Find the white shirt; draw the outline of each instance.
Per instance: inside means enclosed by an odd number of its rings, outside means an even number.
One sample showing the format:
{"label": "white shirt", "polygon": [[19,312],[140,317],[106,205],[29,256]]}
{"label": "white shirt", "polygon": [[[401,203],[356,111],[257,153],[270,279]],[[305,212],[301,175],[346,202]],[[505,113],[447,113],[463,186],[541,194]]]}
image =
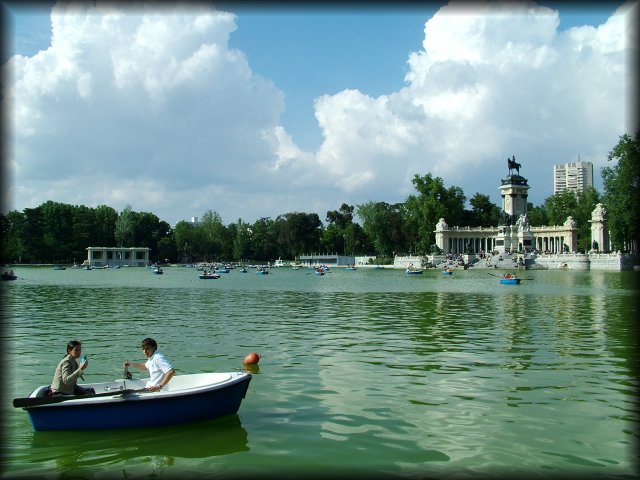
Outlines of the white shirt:
{"label": "white shirt", "polygon": [[150,376],[150,380],[147,382],[146,387],[158,385],[165,374],[173,368],[165,356],[157,350],[153,354],[147,361],[145,364]]}

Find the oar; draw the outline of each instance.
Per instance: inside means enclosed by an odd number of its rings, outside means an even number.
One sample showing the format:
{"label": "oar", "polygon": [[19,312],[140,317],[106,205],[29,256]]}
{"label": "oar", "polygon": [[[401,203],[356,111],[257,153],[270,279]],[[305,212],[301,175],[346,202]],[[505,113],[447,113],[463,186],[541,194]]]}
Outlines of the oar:
{"label": "oar", "polygon": [[127,389],[118,391],[84,395],[63,395],[39,397],[29,397],[15,398],[12,405],[16,408],[21,408],[37,406],[49,404],[53,404],[71,400],[101,397],[112,396],[116,396],[139,392],[148,391],[145,389]]}

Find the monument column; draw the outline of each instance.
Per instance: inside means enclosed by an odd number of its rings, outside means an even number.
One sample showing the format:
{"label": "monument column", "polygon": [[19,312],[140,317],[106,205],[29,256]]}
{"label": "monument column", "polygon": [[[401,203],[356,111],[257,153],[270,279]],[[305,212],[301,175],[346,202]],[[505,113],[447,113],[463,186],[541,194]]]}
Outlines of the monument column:
{"label": "monument column", "polygon": [[592,213],[592,217],[589,221],[591,224],[591,252],[596,253],[604,252],[605,253],[609,252],[609,242],[607,226],[607,213],[603,203],[598,203]]}
{"label": "monument column", "polygon": [[[516,162],[515,156],[511,159],[507,158],[509,173],[501,182],[502,211],[494,248],[502,254],[523,249],[532,250],[534,246],[534,238],[529,229],[527,218],[527,210],[528,186],[527,179],[519,174],[520,164]],[[513,174],[514,169],[517,173]]]}

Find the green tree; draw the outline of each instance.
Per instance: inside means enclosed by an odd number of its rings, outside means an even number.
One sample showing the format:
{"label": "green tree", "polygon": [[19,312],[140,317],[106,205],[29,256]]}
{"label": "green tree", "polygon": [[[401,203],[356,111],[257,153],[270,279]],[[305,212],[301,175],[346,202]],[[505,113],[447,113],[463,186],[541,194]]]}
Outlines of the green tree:
{"label": "green tree", "polygon": [[2,215],[2,263],[9,263],[16,262],[21,263],[26,256],[26,245],[24,241],[26,226],[26,217],[23,213],[14,210],[9,212],[6,216]]}
{"label": "green tree", "polygon": [[252,255],[256,260],[267,261],[275,260],[278,254],[276,242],[276,228],[275,221],[268,217],[263,217],[255,221],[252,227]]}
{"label": "green tree", "polygon": [[345,254],[350,255],[364,255],[369,247],[368,242],[368,238],[361,225],[357,223],[353,222],[346,226],[344,233],[345,245]]}
{"label": "green tree", "polygon": [[567,190],[555,194],[546,199],[544,205],[545,212],[549,222],[552,225],[562,225],[568,217],[573,215],[577,207],[577,198],[574,192]]}
{"label": "green tree", "polygon": [[117,211],[112,207],[105,205],[100,205],[94,209],[95,229],[95,237],[93,245],[112,247],[116,246],[115,234],[118,215]]}
{"label": "green tree", "polygon": [[351,232],[351,236],[353,236],[353,229],[349,229],[353,223],[353,215],[355,207],[343,203],[338,211],[328,211],[326,217],[327,225],[322,234],[322,244],[326,251],[344,254],[348,251],[353,251],[354,238],[350,238],[350,250],[347,249],[347,231]]}
{"label": "green tree", "polygon": [[443,181],[440,177],[434,177],[430,174],[423,176],[415,175],[413,181],[414,186],[419,194],[410,195],[405,202],[406,208],[407,221],[410,225],[409,229],[412,238],[410,239],[416,253],[428,254],[431,245],[435,244],[435,227],[440,218],[444,218],[449,225],[461,225],[465,218],[464,207],[466,199],[462,190],[458,187],[445,188]]}
{"label": "green tree", "polygon": [[30,262],[43,262],[46,257],[46,247],[43,241],[44,237],[43,216],[41,206],[34,208],[25,208],[23,212],[25,217],[24,228],[22,232],[22,242],[24,246],[25,256],[23,261]]}
{"label": "green tree", "polygon": [[74,247],[72,253],[72,261],[75,263],[81,263],[86,258],[87,254],[86,248],[89,246],[103,246],[96,243],[96,239],[94,234],[96,223],[95,211],[92,209],[83,205],[80,205],[73,209],[73,224],[72,229],[74,241]]}
{"label": "green tree", "polygon": [[627,134],[621,136],[618,143],[608,155],[608,161],[617,163],[615,165],[602,168],[601,172],[604,186],[603,202],[608,212],[608,221],[611,239],[615,249],[637,252],[640,245],[640,197],[640,126],[633,137]]}
{"label": "green tree", "polygon": [[43,236],[42,240],[45,250],[43,260],[47,262],[60,261],[69,261],[72,255],[73,245],[72,229],[73,221],[73,207],[70,205],[51,201],[47,201],[39,207],[42,215],[42,232]]}
{"label": "green tree", "polygon": [[225,260],[230,258],[233,250],[233,240],[229,234],[227,227],[223,224],[221,216],[216,211],[208,210],[202,215],[201,222],[201,228],[203,232],[208,255],[211,260]]}
{"label": "green tree", "polygon": [[471,226],[492,227],[498,225],[500,216],[500,208],[491,202],[489,196],[477,192],[470,200],[469,202],[472,208],[470,212],[469,219],[466,223],[466,225]]}
{"label": "green tree", "polygon": [[196,234],[196,227],[190,223],[184,221],[180,221],[174,226],[173,234],[176,247],[176,253],[178,257],[178,261],[190,262],[194,260],[199,248],[198,241]]}
{"label": "green tree", "polygon": [[118,216],[115,227],[115,238],[118,247],[134,247],[135,239],[135,220],[131,205],[127,205]]}
{"label": "green tree", "polygon": [[364,231],[369,238],[376,254],[387,257],[392,257],[394,253],[407,252],[407,242],[404,223],[405,213],[403,204],[396,204],[392,205],[384,202],[375,202],[371,201],[357,206],[357,215],[362,219]]}
{"label": "green tree", "polygon": [[170,227],[167,222],[161,221],[155,214],[147,212],[131,212],[133,227],[133,236],[136,244],[131,246],[142,247],[146,247],[150,249],[150,259],[155,262],[164,260],[164,257],[160,254],[158,246],[159,241],[170,234]]}
{"label": "green tree", "polygon": [[278,225],[277,237],[277,242],[281,249],[286,247],[285,257],[293,259],[303,254],[315,252],[320,248],[320,240],[322,233],[322,223],[318,215],[314,213],[289,212],[278,217],[277,221]]}
{"label": "green tree", "polygon": [[527,215],[529,222],[531,226],[543,226],[549,224],[547,216],[545,210],[543,206],[535,206],[529,202],[527,208]]}
{"label": "green tree", "polygon": [[245,222],[240,218],[239,218],[235,225],[231,225],[232,229],[233,243],[233,258],[239,261],[247,258],[250,253],[251,233],[250,225]]}

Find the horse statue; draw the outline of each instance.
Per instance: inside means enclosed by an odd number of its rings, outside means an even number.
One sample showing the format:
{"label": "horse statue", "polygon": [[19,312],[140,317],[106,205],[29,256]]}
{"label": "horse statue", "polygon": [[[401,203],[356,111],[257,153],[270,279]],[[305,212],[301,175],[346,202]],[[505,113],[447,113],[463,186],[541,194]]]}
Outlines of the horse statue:
{"label": "horse statue", "polygon": [[522,165],[518,163],[515,161],[515,157],[514,155],[512,159],[507,158],[509,174],[512,174],[512,170],[516,169],[518,176],[519,174],[519,169]]}

